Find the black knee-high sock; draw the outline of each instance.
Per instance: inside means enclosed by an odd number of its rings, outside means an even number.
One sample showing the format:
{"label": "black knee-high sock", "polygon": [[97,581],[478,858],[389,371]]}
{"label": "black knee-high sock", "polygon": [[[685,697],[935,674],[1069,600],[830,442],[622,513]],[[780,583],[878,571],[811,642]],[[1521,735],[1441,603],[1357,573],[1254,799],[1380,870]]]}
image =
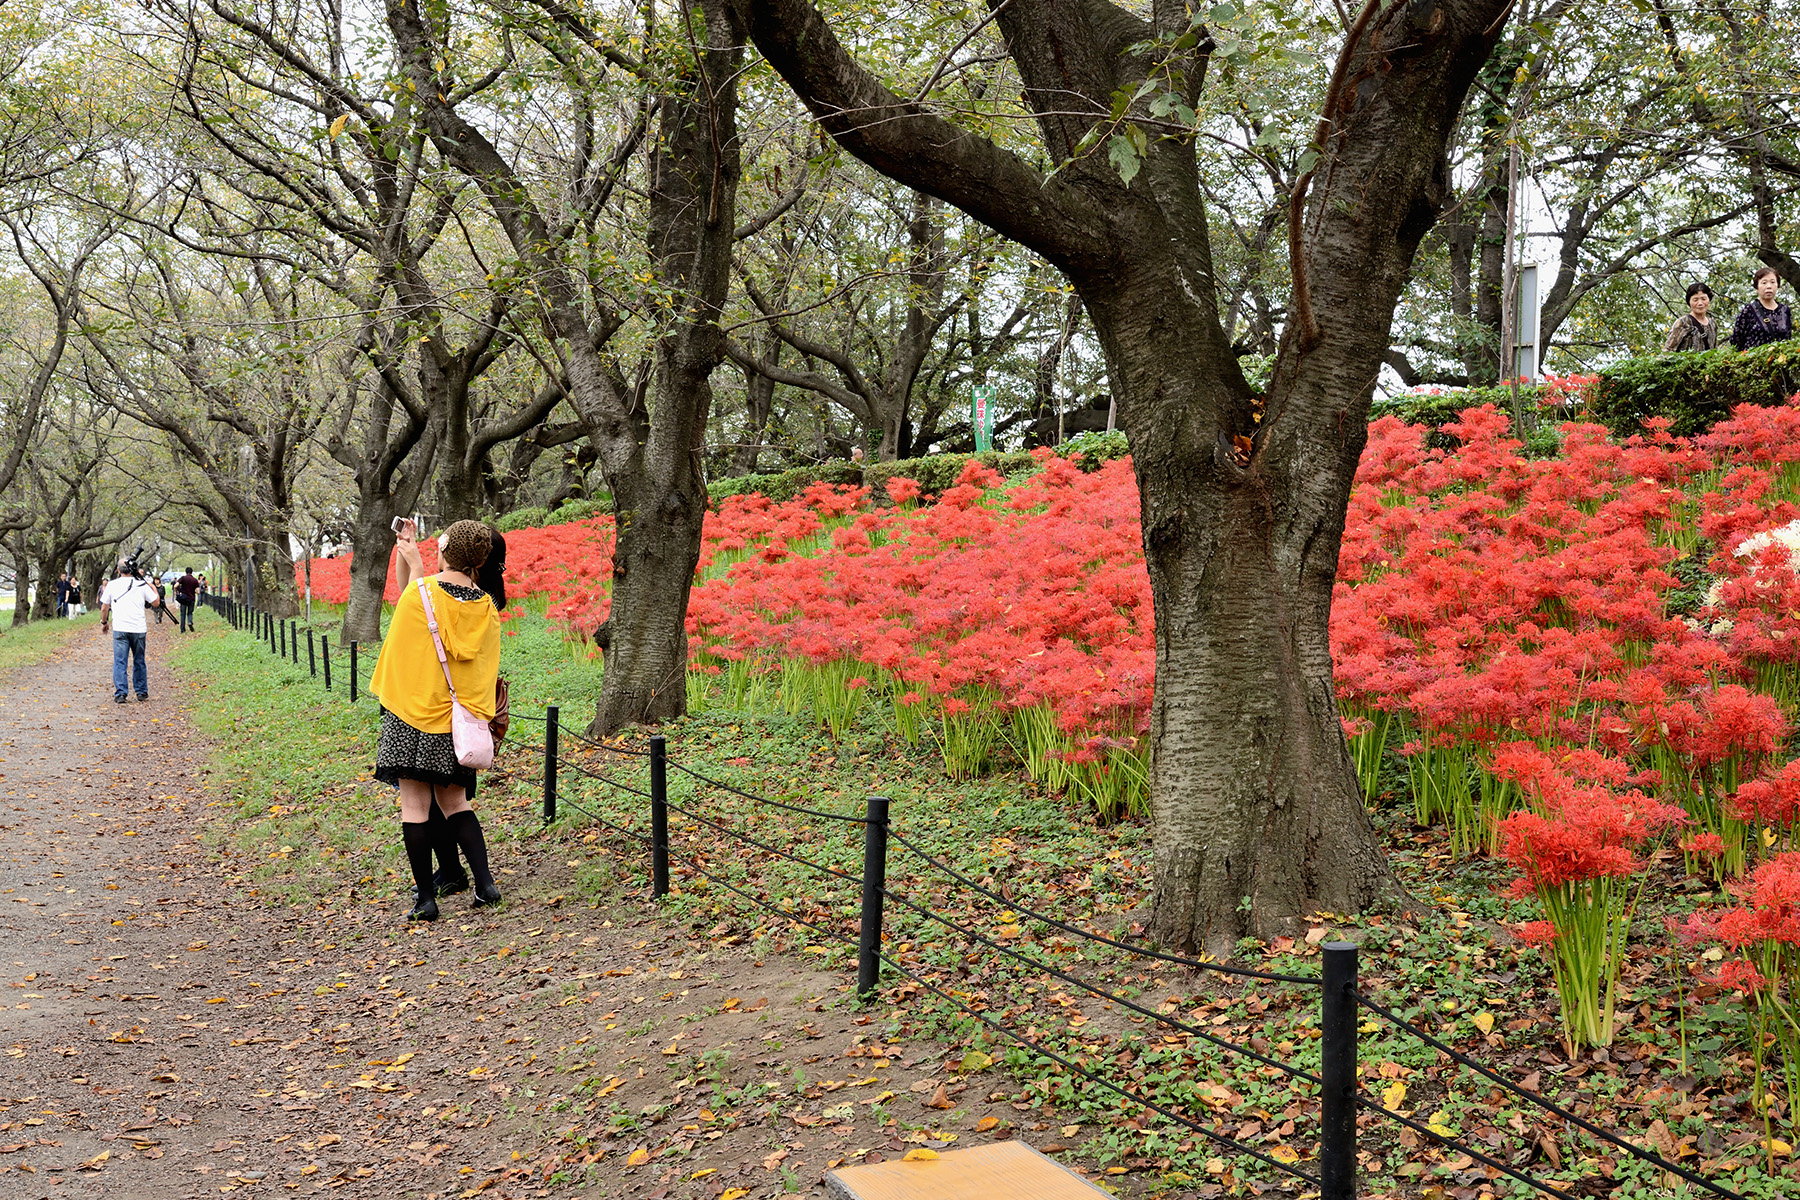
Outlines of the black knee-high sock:
{"label": "black knee-high sock", "polygon": [[456,874],[461,870],[457,855],[457,840],[434,798],[426,824],[440,869],[447,876]]}
{"label": "black knee-high sock", "polygon": [[436,892],[432,876],[432,849],[427,822],[402,822],[403,840],[408,861],[421,899],[435,899]]}
{"label": "black knee-high sock", "polygon": [[446,819],[470,865],[474,883],[479,888],[491,888],[493,884],[484,837],[479,821],[473,811],[464,811]]}

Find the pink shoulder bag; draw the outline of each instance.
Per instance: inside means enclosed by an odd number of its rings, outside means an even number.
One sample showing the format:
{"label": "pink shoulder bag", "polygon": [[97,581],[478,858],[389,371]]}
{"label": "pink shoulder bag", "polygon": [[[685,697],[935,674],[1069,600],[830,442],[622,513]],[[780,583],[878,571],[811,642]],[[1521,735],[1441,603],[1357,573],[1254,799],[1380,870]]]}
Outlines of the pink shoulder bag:
{"label": "pink shoulder bag", "polygon": [[458,763],[466,768],[481,769],[491,768],[494,758],[494,740],[487,721],[478,717],[459,702],[449,669],[445,650],[429,592],[427,580],[421,579],[417,584],[436,650],[452,698],[452,739]]}

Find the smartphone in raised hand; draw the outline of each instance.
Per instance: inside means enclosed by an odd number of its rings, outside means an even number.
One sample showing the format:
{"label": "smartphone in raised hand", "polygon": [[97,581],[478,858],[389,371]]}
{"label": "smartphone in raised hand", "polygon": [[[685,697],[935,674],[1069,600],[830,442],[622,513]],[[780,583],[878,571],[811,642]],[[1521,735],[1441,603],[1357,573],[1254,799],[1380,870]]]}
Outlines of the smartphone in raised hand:
{"label": "smartphone in raised hand", "polygon": [[412,518],[397,516],[391,521],[391,528],[397,536],[410,537],[416,540],[418,527],[416,516]]}

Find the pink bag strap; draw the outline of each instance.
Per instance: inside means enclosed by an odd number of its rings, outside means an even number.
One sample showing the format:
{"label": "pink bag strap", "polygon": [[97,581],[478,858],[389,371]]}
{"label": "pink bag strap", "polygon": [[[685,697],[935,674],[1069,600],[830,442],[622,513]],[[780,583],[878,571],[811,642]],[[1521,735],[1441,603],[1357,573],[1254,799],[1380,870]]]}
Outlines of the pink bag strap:
{"label": "pink bag strap", "polygon": [[417,583],[429,627],[440,663],[454,704],[459,703],[448,666],[446,652],[441,637],[433,605],[429,594],[428,581],[422,578]]}

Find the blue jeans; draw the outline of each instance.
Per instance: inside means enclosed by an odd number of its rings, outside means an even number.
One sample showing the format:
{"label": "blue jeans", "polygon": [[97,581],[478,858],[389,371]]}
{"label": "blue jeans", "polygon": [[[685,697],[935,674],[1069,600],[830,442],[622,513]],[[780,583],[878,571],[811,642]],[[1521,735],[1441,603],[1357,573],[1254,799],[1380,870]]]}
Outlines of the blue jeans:
{"label": "blue jeans", "polygon": [[186,601],[178,601],[181,631],[193,631],[194,623],[195,601],[190,600]]}
{"label": "blue jeans", "polygon": [[146,699],[148,695],[148,686],[146,656],[146,634],[114,631],[114,648],[113,679],[116,700],[124,700],[127,696],[127,664],[128,654],[133,660],[132,683],[138,696]]}

